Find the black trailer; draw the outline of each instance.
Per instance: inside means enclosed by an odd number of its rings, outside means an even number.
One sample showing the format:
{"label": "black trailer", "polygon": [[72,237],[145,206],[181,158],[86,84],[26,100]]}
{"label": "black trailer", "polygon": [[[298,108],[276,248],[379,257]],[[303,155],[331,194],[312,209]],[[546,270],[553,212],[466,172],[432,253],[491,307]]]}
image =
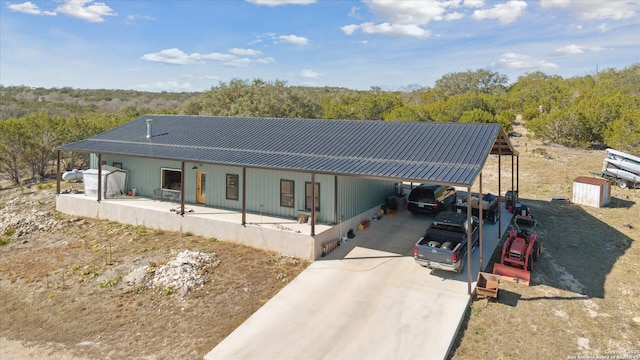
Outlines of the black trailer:
{"label": "black trailer", "polygon": [[[483,207],[483,220],[487,221],[492,224],[496,223],[498,219],[498,200],[497,196],[489,193],[484,195],[482,203],[479,200],[479,195],[476,193],[472,193],[472,202],[471,200],[472,215],[479,218],[479,207],[481,203]],[[467,198],[465,197],[463,198],[458,198],[456,205],[457,212],[467,213]]]}

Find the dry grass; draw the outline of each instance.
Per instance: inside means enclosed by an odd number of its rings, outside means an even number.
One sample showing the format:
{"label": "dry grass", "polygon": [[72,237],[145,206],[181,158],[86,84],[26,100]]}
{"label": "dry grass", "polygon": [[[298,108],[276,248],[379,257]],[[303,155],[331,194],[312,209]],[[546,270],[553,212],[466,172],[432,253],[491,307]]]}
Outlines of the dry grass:
{"label": "dry grass", "polygon": [[[0,336],[10,340],[26,341],[30,346],[39,345],[47,350],[34,356],[50,356],[53,347],[63,348],[77,357],[95,359],[133,359],[156,358],[172,359],[201,358],[307,266],[306,262],[239,245],[203,238],[92,219],[80,219],[59,215],[67,223],[63,232],[38,233],[0,247],[0,312],[2,316]],[[154,288],[147,285],[128,285],[121,279],[135,268],[148,265],[153,269],[164,264],[186,249],[216,254],[220,264],[204,273],[205,286],[181,296],[173,289]],[[21,190],[0,190],[0,196],[6,199],[21,195]],[[45,204],[50,211],[54,204]]]}
{"label": "dry grass", "polygon": [[[455,360],[484,358],[501,359],[566,359],[572,356],[613,356],[612,351],[628,350],[628,354],[640,358],[640,259],[640,190],[624,190],[613,187],[611,204],[603,209],[549,201],[555,196],[571,199],[573,179],[579,176],[588,176],[600,169],[605,152],[569,149],[557,146],[546,146],[524,138],[514,140],[520,151],[520,197],[523,203],[531,206],[534,215],[540,222],[537,231],[544,245],[542,257],[534,266],[531,288],[509,283],[501,283],[498,300],[477,299],[473,303],[450,358]],[[511,164],[503,163],[504,171],[509,175]],[[510,184],[510,177],[503,181],[503,192]],[[486,167],[497,169],[497,164],[491,162]]]}

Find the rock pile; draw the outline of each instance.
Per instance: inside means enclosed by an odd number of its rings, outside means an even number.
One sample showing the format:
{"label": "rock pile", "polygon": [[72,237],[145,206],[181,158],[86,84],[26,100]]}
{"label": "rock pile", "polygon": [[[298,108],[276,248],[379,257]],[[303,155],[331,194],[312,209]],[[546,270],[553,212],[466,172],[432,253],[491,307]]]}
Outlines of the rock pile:
{"label": "rock pile", "polygon": [[48,232],[61,229],[63,225],[61,221],[55,219],[53,209],[50,210],[46,204],[51,204],[55,195],[50,192],[42,192],[40,193],[34,193],[24,196],[19,196],[0,205],[0,236],[7,236],[17,238],[39,231],[43,231]]}
{"label": "rock pile", "polygon": [[220,261],[213,261],[217,254],[213,253],[209,254],[196,251],[185,250],[177,255],[176,259],[158,268],[155,272],[151,281],[152,285],[156,287],[169,288],[183,296],[193,289],[204,285],[204,279],[202,274],[210,268],[219,265]]}

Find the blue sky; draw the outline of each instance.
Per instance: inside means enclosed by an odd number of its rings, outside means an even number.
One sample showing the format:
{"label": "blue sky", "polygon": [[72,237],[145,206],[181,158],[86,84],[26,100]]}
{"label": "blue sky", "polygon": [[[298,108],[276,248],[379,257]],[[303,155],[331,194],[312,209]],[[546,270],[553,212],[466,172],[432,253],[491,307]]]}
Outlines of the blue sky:
{"label": "blue sky", "polygon": [[148,91],[202,91],[233,79],[283,80],[290,85],[333,86],[365,90],[375,86],[388,90],[404,89],[415,85],[432,87],[436,80],[449,73],[485,69],[507,75],[513,83],[520,75],[535,71],[567,77],[588,75],[607,68],[621,69],[640,62],[640,0],[420,0],[220,0],[198,1],[159,0],[153,1],[119,0],[94,0],[20,1],[9,0],[0,4],[0,83],[5,86],[64,87],[99,89],[130,89]]}

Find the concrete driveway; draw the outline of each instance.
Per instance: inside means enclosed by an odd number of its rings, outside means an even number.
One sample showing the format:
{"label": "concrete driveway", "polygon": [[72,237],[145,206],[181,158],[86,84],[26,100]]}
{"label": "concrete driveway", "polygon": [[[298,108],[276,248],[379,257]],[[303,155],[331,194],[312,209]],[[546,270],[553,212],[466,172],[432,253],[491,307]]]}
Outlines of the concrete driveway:
{"label": "concrete driveway", "polygon": [[[289,284],[204,357],[207,359],[444,359],[448,353],[470,302],[470,297],[467,293],[467,269],[460,274],[429,270],[416,264],[413,259],[413,246],[431,221],[430,217],[410,214],[405,210],[372,222],[370,227],[363,231],[355,231],[356,237],[343,244],[326,257],[314,262]],[[484,256],[486,264],[498,242],[497,225],[484,224]],[[479,251],[477,247],[473,252],[473,282],[477,278]],[[506,229],[510,214],[504,211],[502,227]]]}

